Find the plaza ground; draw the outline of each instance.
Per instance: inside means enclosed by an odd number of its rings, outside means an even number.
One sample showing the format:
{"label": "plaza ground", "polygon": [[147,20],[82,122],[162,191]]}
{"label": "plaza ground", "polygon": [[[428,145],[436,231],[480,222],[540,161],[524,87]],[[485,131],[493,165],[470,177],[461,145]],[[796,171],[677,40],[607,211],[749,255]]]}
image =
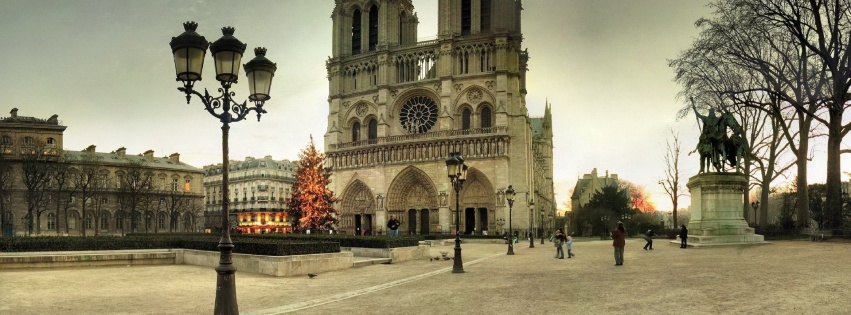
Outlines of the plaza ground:
{"label": "plaza ground", "polygon": [[[654,251],[642,251],[643,239],[627,240],[624,266],[614,266],[611,241],[585,239],[575,241],[574,250],[577,256],[571,259],[554,259],[555,248],[549,243],[530,249],[528,241],[517,243],[514,256],[506,256],[507,245],[464,243],[462,252],[465,274],[451,274],[452,260],[420,260],[387,265],[375,265],[324,273],[312,279],[305,277],[284,278],[237,272],[237,290],[239,307],[242,314],[421,314],[609,314],[613,313],[702,314],[847,314],[851,308],[851,271],[851,243],[793,241],[776,241],[769,245],[691,249],[681,249],[665,240],[656,240]],[[212,268],[183,265],[11,270],[0,271],[0,314],[212,314],[216,275]],[[453,245],[431,247],[432,256],[440,256],[441,251],[452,253]]]}

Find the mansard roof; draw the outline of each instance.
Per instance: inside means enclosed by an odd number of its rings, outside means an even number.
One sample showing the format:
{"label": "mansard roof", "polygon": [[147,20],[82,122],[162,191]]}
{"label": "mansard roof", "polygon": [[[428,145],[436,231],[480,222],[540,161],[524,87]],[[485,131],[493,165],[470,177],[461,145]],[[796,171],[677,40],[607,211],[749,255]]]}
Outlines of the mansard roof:
{"label": "mansard roof", "polygon": [[189,172],[202,173],[203,170],[182,162],[176,162],[167,157],[157,157],[149,158],[142,155],[127,155],[121,156],[116,153],[109,153],[81,151],[66,151],[63,152],[68,161],[82,163],[92,161],[106,165],[115,166],[126,166],[134,162],[140,163],[147,168]]}

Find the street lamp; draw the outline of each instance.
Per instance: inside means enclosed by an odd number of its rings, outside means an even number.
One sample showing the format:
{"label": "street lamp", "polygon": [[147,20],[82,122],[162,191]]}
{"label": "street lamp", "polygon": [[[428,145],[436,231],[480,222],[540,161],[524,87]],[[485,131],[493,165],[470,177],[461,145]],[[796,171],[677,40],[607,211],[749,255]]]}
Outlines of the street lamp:
{"label": "street lamp", "polygon": [[608,221],[608,217],[605,215],[604,215],[600,218],[603,228],[601,232],[601,239],[606,239],[607,236],[606,235],[607,232],[606,223]]}
{"label": "street lamp", "polygon": [[535,201],[531,200],[529,202],[529,233],[530,247],[528,248],[534,248],[534,239],[533,228],[533,224],[534,202]]}
{"label": "street lamp", "polygon": [[543,208],[541,209],[540,210],[541,220],[539,223],[539,229],[541,234],[539,236],[541,240],[541,244],[544,244],[545,239],[544,232],[544,224],[543,226],[544,220],[544,216],[545,212]]}
{"label": "street lamp", "polygon": [[[230,236],[228,189],[228,174],[229,168],[228,145],[229,124],[243,120],[251,111],[255,111],[259,122],[261,114],[266,113],[263,107],[264,102],[270,98],[269,94],[272,78],[276,70],[276,65],[264,57],[267,49],[260,47],[255,49],[256,57],[244,65],[250,92],[248,99],[254,103],[254,107],[246,107],[247,100],[241,104],[233,100],[234,93],[229,88],[238,81],[239,64],[247,45],[233,37],[234,27],[222,27],[223,36],[211,44],[205,38],[195,32],[198,24],[194,22],[187,22],[183,24],[185,32],[173,38],[170,42],[175,64],[176,80],[184,83],[178,90],[185,93],[188,105],[192,95],[196,95],[204,105],[207,111],[222,122],[222,154],[223,158],[222,173],[222,235],[217,248],[221,251],[219,265],[215,268],[218,274],[214,314],[238,314],[238,306],[236,298],[235,275],[236,269],[233,265],[232,258],[233,243]],[[208,46],[215,62],[216,78],[221,84],[221,96],[213,97],[205,90],[203,95],[194,89],[194,82],[201,80],[204,60]],[[219,108],[222,113],[216,113]]]}
{"label": "street lamp", "polygon": [[515,192],[512,187],[510,184],[505,192],[506,199],[508,203],[509,207],[509,242],[507,255],[514,255],[513,247],[513,243],[512,218],[512,209],[515,197]]}
{"label": "street lamp", "polygon": [[460,218],[460,206],[459,197],[460,191],[466,178],[468,166],[464,164],[464,160],[459,152],[452,152],[446,162],[448,176],[455,191],[456,199],[456,228],[455,232],[456,236],[454,254],[453,273],[464,273],[461,252],[461,242],[459,230]]}
{"label": "street lamp", "polygon": [[759,207],[760,203],[759,201],[755,201],[751,203],[751,205],[754,211],[754,218],[753,223],[755,228],[757,224],[757,210]]}

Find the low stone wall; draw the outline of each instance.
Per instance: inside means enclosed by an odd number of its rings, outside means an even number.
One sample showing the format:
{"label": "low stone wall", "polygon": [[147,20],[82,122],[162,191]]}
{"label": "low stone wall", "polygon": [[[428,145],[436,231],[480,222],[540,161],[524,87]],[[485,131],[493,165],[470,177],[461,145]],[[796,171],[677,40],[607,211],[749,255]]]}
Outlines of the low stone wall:
{"label": "low stone wall", "polygon": [[[349,252],[334,253],[286,256],[270,256],[239,254],[232,254],[233,263],[238,272],[256,273],[282,277],[302,275],[310,273],[315,273],[352,268],[353,264],[353,253]],[[219,252],[204,251],[183,249],[176,249],[181,252],[177,259],[177,263],[202,266],[215,267],[219,265]]]}
{"label": "low stone wall", "polygon": [[166,265],[175,264],[178,254],[171,250],[163,249],[161,250],[131,250],[109,251],[79,251],[57,252],[36,252],[4,253],[0,254],[0,269],[41,268],[74,267],[108,266],[113,265]]}
{"label": "low stone wall", "polygon": [[390,258],[392,263],[401,262],[419,259],[427,258],[429,255],[428,245],[419,245],[415,247],[378,248],[341,247],[341,250],[350,252],[355,256],[361,257],[384,258]]}
{"label": "low stone wall", "polygon": [[[78,267],[121,265],[159,265],[182,264],[211,267],[218,267],[220,252],[183,249],[161,249],[156,250],[87,251],[83,252],[46,252],[0,253],[0,269],[28,268]],[[354,256],[381,258],[388,258],[393,262],[404,262],[428,257],[428,245],[385,249],[361,248],[349,248],[342,252],[334,253],[287,256],[268,256],[232,253],[233,263],[238,272],[256,273],[282,277],[305,275],[309,273],[319,273],[328,271],[348,269],[354,267]]]}

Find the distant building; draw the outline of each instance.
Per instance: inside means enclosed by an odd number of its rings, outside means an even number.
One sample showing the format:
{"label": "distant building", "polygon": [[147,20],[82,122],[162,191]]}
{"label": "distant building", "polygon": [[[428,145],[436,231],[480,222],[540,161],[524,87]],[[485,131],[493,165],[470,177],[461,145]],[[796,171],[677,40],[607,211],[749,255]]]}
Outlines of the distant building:
{"label": "distant building", "polygon": [[[229,203],[230,216],[229,221],[232,227],[240,233],[287,233],[292,231],[286,212],[286,201],[292,191],[292,186],[295,182],[294,173],[298,165],[288,160],[274,160],[270,155],[260,159],[248,157],[243,161],[230,161],[229,180]],[[222,164],[204,166],[205,216],[205,229],[212,231],[221,229],[222,176]]]}
{"label": "distant building", "polygon": [[595,167],[590,174],[584,174],[582,178],[577,180],[571,199],[571,209],[575,210],[580,208],[589,202],[595,193],[601,191],[603,187],[619,186],[618,174],[609,174],[607,170],[605,176],[601,177],[597,176],[597,170]]}
{"label": "distant building", "polygon": [[[0,227],[4,236],[19,235],[120,235],[133,232],[148,233],[199,231],[198,216],[201,212],[202,195],[200,186],[203,172],[199,169],[181,162],[177,153],[161,158],[154,157],[151,150],[135,156],[126,154],[125,147],[109,153],[96,152],[94,144],[81,151],[67,151],[63,149],[63,132],[67,128],[59,123],[57,114],[47,119],[19,116],[15,107],[10,117],[0,118],[0,212]],[[49,178],[41,188],[27,188],[24,180],[32,170],[24,170],[23,166],[28,161],[38,161],[38,167],[49,171]],[[28,203],[26,195],[38,195],[38,201]],[[89,185],[83,190],[83,179],[90,177]],[[34,205],[31,217],[28,213],[29,203]],[[131,172],[138,175],[131,181]]]}

